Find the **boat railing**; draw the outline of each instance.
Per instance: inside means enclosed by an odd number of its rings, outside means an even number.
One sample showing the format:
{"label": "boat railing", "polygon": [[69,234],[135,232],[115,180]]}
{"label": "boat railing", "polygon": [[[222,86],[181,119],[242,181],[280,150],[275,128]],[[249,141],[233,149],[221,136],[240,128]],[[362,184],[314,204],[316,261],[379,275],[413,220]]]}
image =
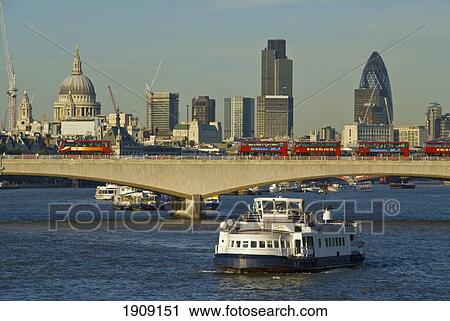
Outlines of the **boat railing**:
{"label": "boat railing", "polygon": [[296,247],[294,253],[298,256],[310,257],[314,257],[315,255],[314,247]]}

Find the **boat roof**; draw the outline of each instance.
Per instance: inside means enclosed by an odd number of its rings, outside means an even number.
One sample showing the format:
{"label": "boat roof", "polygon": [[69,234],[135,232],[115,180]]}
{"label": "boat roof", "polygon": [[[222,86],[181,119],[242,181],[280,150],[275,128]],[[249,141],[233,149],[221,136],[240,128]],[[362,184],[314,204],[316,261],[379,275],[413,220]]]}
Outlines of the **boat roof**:
{"label": "boat roof", "polygon": [[294,198],[276,197],[264,197],[260,198],[256,198],[255,197],[254,202],[261,201],[277,201],[294,202],[303,202],[303,199],[298,198]]}

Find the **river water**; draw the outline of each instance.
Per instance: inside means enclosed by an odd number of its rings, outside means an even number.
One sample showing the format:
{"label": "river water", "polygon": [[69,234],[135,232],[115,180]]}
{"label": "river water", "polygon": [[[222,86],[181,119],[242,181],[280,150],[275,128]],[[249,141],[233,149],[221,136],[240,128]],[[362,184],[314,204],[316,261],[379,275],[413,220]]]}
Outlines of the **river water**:
{"label": "river water", "polygon": [[[55,230],[49,224],[49,203],[56,203],[97,203],[94,198],[95,189],[32,189],[0,190],[0,300],[275,300],[450,300],[450,186],[419,185],[413,190],[391,190],[387,186],[375,185],[373,192],[342,191],[325,195],[309,194],[288,194],[311,202],[315,200],[356,200],[358,208],[369,209],[371,200],[397,199],[401,207],[398,215],[385,217],[384,232],[379,234],[365,233],[362,238],[366,242],[367,259],[360,267],[340,269],[320,273],[304,274],[231,274],[217,271],[212,263],[214,248],[218,237],[215,222],[205,221],[192,227],[188,223],[170,219],[164,214],[163,220],[155,218],[146,223],[147,215],[139,214],[134,225],[129,220],[114,222],[111,214],[107,223],[101,222],[99,228],[89,230],[64,223],[58,223]],[[221,207],[221,213],[229,212],[236,202],[251,202],[253,196],[223,196]],[[97,202],[106,210],[112,208],[107,202]]]}

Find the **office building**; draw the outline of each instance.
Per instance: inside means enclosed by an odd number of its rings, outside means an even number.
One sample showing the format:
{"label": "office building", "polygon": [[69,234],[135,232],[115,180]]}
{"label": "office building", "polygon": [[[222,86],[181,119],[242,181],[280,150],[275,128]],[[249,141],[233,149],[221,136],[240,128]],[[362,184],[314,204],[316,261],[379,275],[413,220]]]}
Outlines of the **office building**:
{"label": "office building", "polygon": [[212,99],[208,96],[197,96],[192,99],[192,120],[196,120],[201,124],[207,124],[211,122],[215,122],[215,99]]}
{"label": "office building", "polygon": [[428,139],[427,127],[419,125],[410,125],[408,126],[396,126],[394,130],[396,134],[396,140],[403,142],[408,142],[411,148],[420,148],[424,146]]}
{"label": "office building", "polygon": [[183,122],[175,126],[173,133],[173,141],[183,141],[187,139],[191,146],[197,146],[203,144],[217,144],[221,143],[222,139],[222,128],[220,122],[211,122],[207,124],[200,124],[196,119],[187,123]]}
{"label": "office building", "polygon": [[261,96],[257,98],[257,131],[256,136],[259,138],[271,138],[292,136],[293,122],[293,98],[288,96]]}
{"label": "office building", "polygon": [[440,104],[436,102],[434,102],[430,104],[430,105],[427,109],[427,121],[428,139],[432,141],[435,140],[439,139],[441,136],[441,126],[442,112],[442,108]]}
{"label": "office building", "polygon": [[390,142],[394,141],[394,129],[392,125],[374,125],[358,123],[353,124],[345,125],[341,135],[341,145],[345,148],[355,148],[358,142],[362,141],[369,142]]}
{"label": "office building", "polygon": [[320,140],[325,141],[332,141],[336,140],[336,132],[335,128],[331,127],[332,126],[329,126],[321,128],[320,135]]}
{"label": "office building", "polygon": [[237,97],[224,98],[224,137],[227,138],[237,139],[254,137],[255,133],[255,102],[253,98],[237,96]]}
{"label": "office building", "polygon": [[364,68],[361,78],[359,88],[355,89],[354,98],[354,122],[375,125],[383,124],[386,125],[391,125],[393,122],[393,102],[390,82],[388,73],[385,65],[381,57],[377,52],[373,52],[369,58]]}
{"label": "office building", "polygon": [[259,138],[268,138],[288,136],[292,136],[293,132],[293,61],[286,56],[286,41],[282,39],[269,40],[266,48],[262,50],[261,57],[261,96],[257,97],[257,131],[256,136]]}
{"label": "office building", "polygon": [[261,96],[271,95],[272,96],[292,96],[293,92],[292,90],[293,82],[293,64],[292,60],[288,59],[286,53],[286,40],[280,39],[273,40],[269,40],[266,48],[262,50],[261,82]]}
{"label": "office building", "polygon": [[179,94],[171,92],[156,92],[152,93],[147,93],[147,128],[152,130],[155,135],[162,136],[171,136],[173,129],[178,122],[179,114]]}

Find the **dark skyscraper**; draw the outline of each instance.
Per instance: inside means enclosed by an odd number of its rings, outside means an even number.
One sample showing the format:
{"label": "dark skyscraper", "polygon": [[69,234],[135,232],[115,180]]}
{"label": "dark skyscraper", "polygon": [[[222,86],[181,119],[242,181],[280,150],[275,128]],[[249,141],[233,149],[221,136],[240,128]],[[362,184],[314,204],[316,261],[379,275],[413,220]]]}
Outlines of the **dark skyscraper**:
{"label": "dark skyscraper", "polygon": [[286,40],[276,39],[278,40],[269,40],[266,48],[262,52],[261,86],[261,96],[272,95],[277,95],[292,96],[292,92],[293,74],[292,70],[293,64],[292,60],[288,59],[286,55]]}
{"label": "dark skyscraper", "polygon": [[215,122],[215,99],[210,99],[209,96],[197,96],[192,99],[192,120],[197,120],[201,124],[207,124],[210,122]]}
{"label": "dark skyscraper", "polygon": [[390,81],[386,67],[381,57],[377,52],[373,52],[369,58],[364,68],[360,82],[359,89],[355,89],[354,110],[354,121],[358,123],[373,124],[380,124],[391,125],[393,122],[393,102]]}
{"label": "dark skyscraper", "polygon": [[262,50],[261,81],[261,96],[257,97],[257,137],[261,138],[263,137],[268,138],[288,136],[292,136],[293,124],[293,64],[292,60],[288,59],[286,53],[286,40],[280,39],[269,40],[266,48]]}
{"label": "dark skyscraper", "polygon": [[427,121],[428,137],[430,141],[439,139],[442,135],[441,134],[441,120],[443,116],[442,108],[440,104],[436,102],[432,102],[434,103],[430,103],[430,105],[427,109]]}

